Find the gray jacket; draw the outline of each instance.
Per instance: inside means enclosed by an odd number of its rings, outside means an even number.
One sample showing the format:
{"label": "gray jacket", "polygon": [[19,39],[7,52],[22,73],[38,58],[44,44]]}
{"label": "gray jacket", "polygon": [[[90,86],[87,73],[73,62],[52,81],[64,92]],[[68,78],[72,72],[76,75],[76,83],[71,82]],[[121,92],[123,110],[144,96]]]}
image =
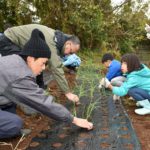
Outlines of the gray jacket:
{"label": "gray jacket", "polygon": [[66,122],[72,122],[73,118],[71,114],[66,108],[61,105],[54,102],[52,101],[54,100],[52,96],[48,96],[44,94],[44,90],[38,87],[37,83],[36,85],[35,77],[30,69],[25,62],[20,56],[16,55],[9,55],[11,56],[0,57],[0,105],[6,105],[12,102],[19,104],[23,103],[29,106],[54,119]]}

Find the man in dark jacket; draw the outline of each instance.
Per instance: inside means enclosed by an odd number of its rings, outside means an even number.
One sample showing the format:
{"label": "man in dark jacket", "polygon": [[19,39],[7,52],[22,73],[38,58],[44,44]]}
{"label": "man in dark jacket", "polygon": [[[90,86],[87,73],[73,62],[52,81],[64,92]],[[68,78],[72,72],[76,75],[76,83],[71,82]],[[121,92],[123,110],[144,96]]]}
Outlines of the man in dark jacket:
{"label": "man in dark jacket", "polygon": [[[68,99],[72,101],[78,102],[79,100],[78,96],[74,94],[71,92],[64,74],[63,67],[60,56],[61,57],[62,57],[69,54],[76,53],[80,48],[80,43],[79,39],[75,36],[70,36],[63,33],[57,30],[52,29],[47,27],[43,25],[35,24],[28,24],[30,25],[25,25],[9,28],[5,30],[4,35],[0,37],[0,53],[3,57],[4,56],[11,54],[19,54],[25,44],[29,39],[33,30],[36,28],[40,30],[44,34],[46,42],[51,50],[51,54],[52,56],[48,64],[50,69],[53,74],[53,75],[61,89],[65,94]],[[42,88],[43,84],[42,75],[41,75],[37,77],[37,81]]]}
{"label": "man in dark jacket", "polygon": [[26,43],[20,55],[11,55],[0,58],[0,82],[1,80],[0,89],[0,138],[9,138],[15,136],[19,134],[23,123],[20,117],[15,114],[15,104],[20,104],[18,105],[24,104],[29,106],[46,115],[51,118],[65,122],[72,123],[80,127],[89,129],[89,130],[93,128],[93,124],[84,119],[79,118],[75,117],[63,106],[54,102],[53,96],[48,96],[44,94],[44,90],[37,85],[35,78],[38,75],[45,69],[45,65],[51,55],[51,52],[48,45],[46,44],[44,34],[39,30],[35,29],[32,33],[30,40]]}

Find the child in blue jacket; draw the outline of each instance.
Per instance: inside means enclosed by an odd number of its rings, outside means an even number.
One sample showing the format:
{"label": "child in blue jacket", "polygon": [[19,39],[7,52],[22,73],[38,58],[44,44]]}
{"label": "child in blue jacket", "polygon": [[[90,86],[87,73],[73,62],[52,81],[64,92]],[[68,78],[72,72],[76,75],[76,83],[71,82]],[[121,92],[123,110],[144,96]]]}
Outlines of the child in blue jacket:
{"label": "child in blue jacket", "polygon": [[[124,81],[125,81],[125,77],[122,75],[121,68],[121,63],[119,61],[115,60],[113,56],[111,55],[113,54],[107,53],[103,55],[102,59],[102,63],[107,69],[108,67],[108,70],[104,79],[103,77],[101,81],[100,80],[99,88],[101,88],[103,84],[105,78],[106,78],[110,81],[112,85],[117,86],[121,86]],[[120,97],[115,95],[113,97],[114,100],[120,99]]]}
{"label": "child in blue jacket", "polygon": [[103,55],[102,59],[102,63],[107,69],[108,67],[108,70],[106,74],[106,78],[110,81],[112,85],[119,86],[120,86],[125,79],[122,75],[121,68],[121,63],[117,60],[115,60],[113,56],[111,55],[113,54],[107,53]]}
{"label": "child in blue jacket", "polygon": [[106,79],[105,82],[106,85],[105,86],[111,89],[113,93],[119,96],[124,96],[128,94],[128,95],[132,97],[137,101],[136,105],[139,106],[143,107],[144,108],[135,109],[135,113],[141,115],[143,115],[150,114],[150,69],[146,66],[143,64],[141,64],[138,58],[135,54],[124,54],[121,61],[122,63],[121,68],[123,73],[127,76],[126,80],[120,87],[112,86],[110,82]]}

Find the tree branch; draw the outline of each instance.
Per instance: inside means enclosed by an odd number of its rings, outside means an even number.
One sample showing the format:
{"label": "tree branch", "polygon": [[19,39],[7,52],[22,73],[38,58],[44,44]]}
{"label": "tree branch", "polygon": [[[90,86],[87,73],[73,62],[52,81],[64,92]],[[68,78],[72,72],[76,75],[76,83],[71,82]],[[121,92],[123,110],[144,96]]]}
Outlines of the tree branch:
{"label": "tree branch", "polygon": [[131,0],[125,0],[122,4],[118,5],[115,7],[114,8],[112,11],[113,12],[117,9],[122,7],[124,5],[129,2],[131,2]]}

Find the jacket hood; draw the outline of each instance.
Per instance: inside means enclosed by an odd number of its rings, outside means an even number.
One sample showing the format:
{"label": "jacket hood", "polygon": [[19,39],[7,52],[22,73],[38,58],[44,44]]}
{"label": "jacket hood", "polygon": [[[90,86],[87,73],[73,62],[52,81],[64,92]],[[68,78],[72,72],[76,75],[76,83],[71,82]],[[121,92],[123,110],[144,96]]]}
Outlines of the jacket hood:
{"label": "jacket hood", "polygon": [[135,75],[138,76],[145,77],[146,78],[150,78],[150,69],[148,67],[143,64],[142,63],[143,68],[142,69],[138,71],[134,71],[127,75],[127,76],[131,76],[130,77]]}

